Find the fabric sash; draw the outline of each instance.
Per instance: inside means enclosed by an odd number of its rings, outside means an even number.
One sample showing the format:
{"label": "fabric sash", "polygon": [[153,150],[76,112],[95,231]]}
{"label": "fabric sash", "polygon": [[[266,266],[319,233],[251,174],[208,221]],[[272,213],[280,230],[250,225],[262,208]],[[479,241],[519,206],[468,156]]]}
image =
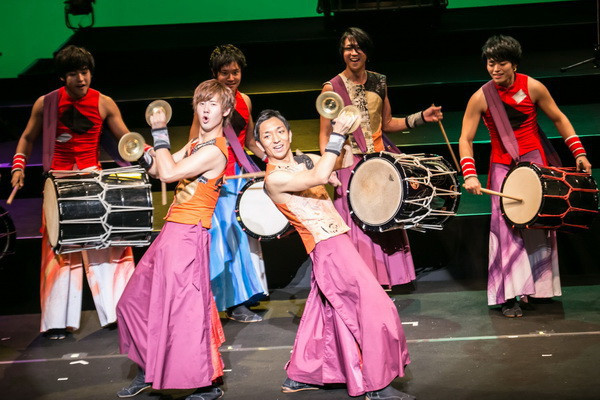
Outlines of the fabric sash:
{"label": "fabric sash", "polygon": [[[491,115],[498,132],[503,145],[506,150],[512,158],[514,162],[518,162],[520,158],[518,144],[503,103],[492,80],[481,86]],[[551,166],[561,166],[562,164],[558,155],[547,137],[538,124],[538,130],[541,143],[545,153],[546,159]]]}
{"label": "fabric sash", "polygon": [[[249,157],[239,142],[238,138],[231,124],[227,124],[224,128],[224,135],[228,141],[231,148],[236,158],[239,162],[244,170],[249,173],[254,172],[260,171],[260,169]],[[250,134],[247,131],[246,134]]]}
{"label": "fabric sash", "polygon": [[[332,84],[333,90],[341,96],[345,106],[353,104],[350,98],[344,83],[340,75],[336,75],[330,82]],[[353,134],[355,140],[358,146],[363,153],[366,153],[366,141],[360,125],[357,130]],[[384,145],[385,150],[393,153],[400,154],[403,152],[382,132],[382,138]]]}

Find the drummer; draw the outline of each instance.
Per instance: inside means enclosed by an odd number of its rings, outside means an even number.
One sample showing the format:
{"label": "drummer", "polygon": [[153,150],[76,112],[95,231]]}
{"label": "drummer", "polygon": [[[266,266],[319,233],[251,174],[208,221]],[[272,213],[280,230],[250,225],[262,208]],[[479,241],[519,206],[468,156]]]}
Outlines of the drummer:
{"label": "drummer", "polygon": [[[442,119],[441,107],[432,106],[402,118],[393,117],[387,90],[387,76],[366,70],[366,63],[371,58],[373,44],[368,34],[359,28],[351,27],[342,34],[339,44],[339,50],[346,68],[323,86],[322,92],[333,91],[341,95],[347,105],[353,104],[359,108],[362,117],[360,128],[351,135],[352,151],[355,155],[354,167],[360,160],[360,154],[383,151],[400,152],[382,132],[397,132],[415,128],[426,123]],[[337,170],[337,176],[332,176],[331,183],[335,186],[334,205],[351,229],[350,236],[364,261],[378,279],[379,283],[385,287],[407,283],[415,279],[414,267],[407,235],[404,230],[398,229],[382,233],[364,233],[351,217],[347,196],[347,191],[352,168]],[[332,131],[331,121],[321,116],[320,121],[320,151],[324,152]]]}
{"label": "drummer", "polygon": [[348,234],[349,228],[334,207],[324,187],[334,168],[343,158],[351,164],[354,157],[343,157],[350,146],[344,146],[348,131],[357,117],[342,114],[336,118],[335,131],[331,133],[322,157],[313,155],[293,156],[291,150],[292,133],[286,119],[276,110],[264,110],[257,119],[254,134],[257,143],[265,149],[269,159],[265,181],[265,190],[281,212],[285,215],[298,231],[313,262],[311,288],[298,330],[290,361],[286,364],[287,376],[281,390],[286,393],[319,389],[322,385],[332,383],[346,383],[349,396],[365,396],[366,400],[383,399],[409,400],[415,398],[397,390],[390,384],[396,377],[403,376],[405,366],[410,363],[405,337],[397,309],[364,263]]}
{"label": "drummer", "polygon": [[[34,104],[28,123],[18,142],[12,165],[12,187],[24,187],[26,163],[37,137],[43,133],[43,170],[96,170],[101,168],[98,157],[100,139],[104,126],[118,139],[128,131],[116,104],[110,97],[90,88],[95,65],[93,56],[84,48],[70,45],[58,52],[55,57],[56,69],[64,86],[46,95],[39,97]],[[106,326],[116,321],[116,305],[129,278],[133,272],[134,265],[132,249],[128,247],[111,248],[87,251],[89,262],[84,265],[81,253],[55,254],[49,242],[45,222],[42,218],[42,252],[40,282],[41,316],[41,330],[49,339],[63,339],[68,332],[79,328],[82,297],[82,275],[84,268],[101,325]]]}
{"label": "drummer", "polygon": [[[482,118],[490,134],[491,146],[491,158],[488,182],[490,189],[500,191],[502,183],[512,165],[520,161],[528,161],[544,165],[557,165],[558,157],[539,127],[536,108],[541,109],[554,124],[573,155],[578,169],[591,174],[591,166],[583,146],[568,118],[561,112],[545,86],[537,80],[516,71],[521,58],[521,47],[518,41],[509,36],[491,36],[482,47],[482,56],[486,63],[487,70],[492,79],[472,95],[465,111],[459,145],[462,171],[465,179],[464,188],[472,194],[481,194],[481,184],[478,178],[474,158],[473,143],[480,118]],[[528,301],[528,297],[547,298],[561,295],[561,291],[555,233],[542,230],[521,230],[511,228],[504,220],[501,214],[499,197],[493,196],[492,200],[488,272],[488,305],[501,305],[502,314],[507,317],[521,317],[523,313],[521,306]]]}

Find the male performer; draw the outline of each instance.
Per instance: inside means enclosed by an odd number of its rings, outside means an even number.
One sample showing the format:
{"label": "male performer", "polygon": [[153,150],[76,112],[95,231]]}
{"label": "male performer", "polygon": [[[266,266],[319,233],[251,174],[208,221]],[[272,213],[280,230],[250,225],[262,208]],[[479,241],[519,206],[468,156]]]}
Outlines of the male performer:
{"label": "male performer", "polygon": [[[245,233],[236,219],[235,208],[238,194],[247,181],[246,179],[227,179],[221,190],[219,200],[216,206],[210,231],[211,239],[211,283],[218,309],[226,312],[227,317],[236,321],[249,323],[262,321],[262,317],[247,307],[268,294],[264,265],[261,249],[259,242]],[[217,46],[212,52],[209,63],[213,77],[230,88],[235,95],[235,109],[231,118],[231,126],[226,128],[225,134],[230,144],[228,148],[229,155],[226,176],[236,175],[246,172],[255,172],[260,170],[244,152],[244,145],[258,156],[265,160],[264,152],[256,146],[253,135],[252,105],[249,97],[238,90],[242,76],[242,70],[246,65],[245,55],[236,47],[229,44]],[[195,114],[190,132],[190,138],[198,136],[199,120]]]}
{"label": "male performer", "polygon": [[332,383],[345,383],[350,396],[365,395],[366,400],[381,399],[407,400],[415,398],[392,388],[391,383],[396,377],[404,375],[404,367],[410,362],[404,333],[396,308],[365,264],[348,235],[349,228],[335,209],[323,185],[327,183],[343,147],[348,129],[354,121],[354,117],[342,115],[335,120],[335,132],[331,133],[323,156],[305,155],[295,158],[290,150],[292,133],[286,120],[278,111],[264,110],[256,121],[255,136],[258,144],[263,147],[269,158],[265,187],[267,193],[279,209],[297,229],[313,262],[311,288],[299,327],[291,357],[286,367],[288,376],[281,389],[286,393],[316,389],[322,385]]}
{"label": "male performer", "polygon": [[[462,170],[465,179],[464,188],[474,194],[481,194],[481,185],[475,168],[473,142],[479,121],[482,117],[490,133],[491,145],[491,160],[488,183],[491,190],[500,191],[502,183],[510,167],[519,161],[529,161],[544,165],[551,164],[556,155],[538,125],[536,107],[540,108],[552,121],[575,157],[578,168],[591,174],[591,165],[586,157],[586,153],[569,120],[559,109],[545,86],[533,78],[516,72],[521,56],[521,45],[512,37],[500,35],[490,37],[482,48],[482,57],[486,60],[487,70],[492,79],[470,98],[465,112],[459,144]],[[522,317],[522,310],[516,299],[518,295],[525,301],[527,296],[546,298],[561,295],[555,232],[550,231],[512,229],[501,216],[499,197],[493,196],[492,203],[488,281],[488,305],[501,305],[502,313],[507,317]]]}
{"label": "male performer", "polygon": [[155,389],[196,389],[186,400],[208,400],[220,398],[224,393],[211,383],[223,374],[223,366],[218,348],[224,341],[222,329],[211,291],[209,276],[209,230],[227,160],[227,144],[223,134],[223,127],[228,121],[234,102],[233,93],[224,85],[215,80],[202,82],[195,90],[193,104],[200,122],[199,136],[171,156],[164,112],[155,113],[151,118],[155,157],[148,173],[166,182],[179,181],[173,202],[167,214],[165,225],[139,263],[117,306],[120,350],[139,366],[138,374],[129,386],[119,392],[118,397],[131,397],[151,386]]}
{"label": "male performer", "polygon": [[[359,161],[362,154],[384,151],[401,152],[382,132],[396,132],[414,128],[425,123],[442,119],[441,107],[431,107],[403,118],[392,117],[385,76],[366,70],[366,63],[371,53],[372,42],[368,34],[358,28],[349,28],[342,35],[338,46],[346,67],[340,74],[324,84],[322,92],[333,91],[341,95],[346,105],[356,105],[361,112],[361,124],[358,130],[351,134],[352,151],[355,155],[355,162],[351,167],[337,171],[337,179],[333,179],[331,183],[336,187],[334,202],[336,208],[350,227],[350,237],[365,262],[373,272],[381,285],[388,287],[409,282],[415,279],[415,272],[406,231],[400,229],[380,234],[363,232],[351,217],[347,197],[348,184],[352,170]],[[321,116],[320,123],[320,147],[323,154],[332,132],[331,121]]]}
{"label": "male performer", "polygon": [[[98,157],[102,128],[107,127],[117,139],[128,132],[117,106],[113,100],[90,87],[94,64],[93,56],[84,47],[68,46],[55,55],[56,67],[64,86],[36,100],[28,123],[18,143],[12,169],[12,185],[21,188],[24,184],[26,160],[31,153],[35,139],[43,132],[43,170],[93,170],[101,168]],[[134,264],[131,248],[126,247],[87,251],[89,264],[83,265],[81,252],[62,255],[55,254],[48,241],[48,232],[42,219],[42,251],[40,288],[41,308],[41,330],[51,339],[63,339],[67,333],[66,329],[75,330],[79,328],[82,296],[82,273],[84,268],[101,324],[105,326],[116,321],[115,306],[133,270]]]}

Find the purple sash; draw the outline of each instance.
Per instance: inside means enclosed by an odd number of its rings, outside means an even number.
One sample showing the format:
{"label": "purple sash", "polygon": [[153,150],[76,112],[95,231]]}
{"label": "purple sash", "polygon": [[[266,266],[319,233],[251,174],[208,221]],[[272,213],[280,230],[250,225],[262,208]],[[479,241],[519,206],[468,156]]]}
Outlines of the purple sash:
{"label": "purple sash", "polygon": [[[336,75],[330,82],[333,88],[333,91],[337,93],[341,96],[345,106],[353,104],[350,98],[344,83],[340,75]],[[366,153],[366,141],[361,127],[359,126],[357,130],[353,134],[355,140],[362,153]],[[385,150],[393,153],[400,154],[403,152],[382,132],[382,138],[384,145]]]}
{"label": "purple sash", "polygon": [[[481,86],[491,115],[500,137],[502,144],[515,163],[520,160],[518,144],[503,103],[492,80]],[[547,137],[538,125],[538,130],[541,143],[548,163],[553,166],[561,166],[562,164],[558,155]]]}
{"label": "purple sash", "polygon": [[[231,148],[236,158],[242,167],[246,172],[257,172],[261,170],[248,156],[244,150],[239,142],[238,138],[231,124],[224,127],[224,135],[228,141]],[[250,134],[247,131],[246,134]]]}

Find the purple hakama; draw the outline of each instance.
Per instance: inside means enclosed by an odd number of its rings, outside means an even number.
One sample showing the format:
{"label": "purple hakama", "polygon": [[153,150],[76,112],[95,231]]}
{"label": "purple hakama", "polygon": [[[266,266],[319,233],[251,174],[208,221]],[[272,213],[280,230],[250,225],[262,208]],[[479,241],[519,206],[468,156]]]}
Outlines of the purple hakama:
{"label": "purple hakama", "polygon": [[[488,289],[488,305],[498,305],[516,297],[526,295],[534,297],[547,298],[561,295],[556,236],[555,232],[541,229],[514,229],[508,225],[501,213],[499,196],[491,196],[492,206],[489,246]],[[510,168],[508,165],[492,163],[490,167],[490,190],[501,191],[502,184]],[[519,161],[529,161],[539,164],[544,164],[538,150],[522,155]]]}
{"label": "purple hakama", "polygon": [[410,361],[404,333],[396,307],[361,260],[348,235],[342,234],[319,242],[310,254],[313,264],[311,289],[299,327],[290,361],[286,366],[288,377],[296,381],[318,385],[333,383],[345,383],[351,397],[387,387],[394,378],[404,375],[404,368]]}
{"label": "purple hakama", "polygon": [[[159,234],[137,266],[117,306],[120,350],[146,371],[146,382],[152,382],[153,389],[185,389],[209,386],[214,378],[214,356],[211,352],[211,333],[220,328],[211,317],[211,304],[214,308],[209,277],[209,249],[210,237],[208,231],[200,225],[189,225],[167,221]],[[213,342],[213,353],[216,351]]]}

